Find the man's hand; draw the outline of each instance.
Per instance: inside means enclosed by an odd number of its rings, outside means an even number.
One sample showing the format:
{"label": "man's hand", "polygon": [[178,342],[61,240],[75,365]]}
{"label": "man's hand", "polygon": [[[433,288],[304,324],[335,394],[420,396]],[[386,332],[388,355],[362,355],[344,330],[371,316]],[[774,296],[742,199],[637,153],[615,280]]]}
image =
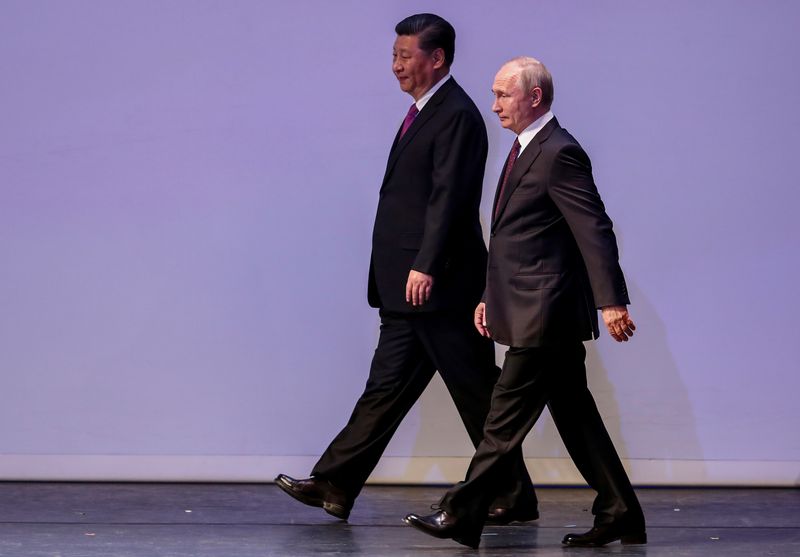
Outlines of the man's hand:
{"label": "man's hand", "polygon": [[485,311],[486,305],[484,302],[480,302],[476,308],[474,314],[474,323],[476,328],[481,335],[488,338],[491,338],[491,334],[487,326],[485,316]]}
{"label": "man's hand", "polygon": [[410,302],[414,306],[418,306],[422,305],[430,299],[431,292],[434,281],[433,276],[413,270],[411,270],[408,277],[406,288],[406,302]]}
{"label": "man's hand", "polygon": [[603,319],[608,330],[611,336],[618,342],[628,341],[636,327],[631,319],[626,306],[606,306],[601,309]]}

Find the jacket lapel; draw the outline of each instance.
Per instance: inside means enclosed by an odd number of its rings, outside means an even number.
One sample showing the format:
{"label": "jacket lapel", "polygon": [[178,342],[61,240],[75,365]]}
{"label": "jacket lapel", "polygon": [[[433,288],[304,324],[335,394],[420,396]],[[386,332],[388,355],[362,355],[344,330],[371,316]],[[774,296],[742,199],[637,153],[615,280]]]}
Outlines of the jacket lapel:
{"label": "jacket lapel", "polygon": [[382,185],[385,185],[397,161],[405,148],[423,128],[427,122],[431,120],[435,115],[437,107],[443,102],[451,90],[458,85],[452,77],[442,85],[425,105],[416,117],[401,139],[399,128],[395,138],[390,153]]}
{"label": "jacket lapel", "polygon": [[[505,187],[500,198],[500,189],[506,165],[503,166],[503,171],[500,176],[495,194],[492,215],[492,230],[496,225],[497,221],[499,221],[512,194],[519,185],[522,178],[528,171],[540,154],[542,150],[542,145],[559,125],[554,116],[536,135],[522,152],[513,167]],[[508,159],[505,160],[507,165]]]}

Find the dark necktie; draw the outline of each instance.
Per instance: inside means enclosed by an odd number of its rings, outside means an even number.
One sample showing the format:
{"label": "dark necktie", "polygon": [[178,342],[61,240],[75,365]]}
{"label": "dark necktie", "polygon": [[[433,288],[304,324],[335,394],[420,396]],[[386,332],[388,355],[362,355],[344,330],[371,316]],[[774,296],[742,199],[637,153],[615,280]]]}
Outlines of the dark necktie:
{"label": "dark necktie", "polygon": [[504,189],[508,180],[516,160],[519,154],[521,146],[517,138],[515,139],[509,155],[499,190],[495,210],[494,216],[496,219],[500,208]]}
{"label": "dark necktie", "polygon": [[401,129],[400,136],[401,137],[405,134],[419,112],[415,103],[411,105],[405,118]]}

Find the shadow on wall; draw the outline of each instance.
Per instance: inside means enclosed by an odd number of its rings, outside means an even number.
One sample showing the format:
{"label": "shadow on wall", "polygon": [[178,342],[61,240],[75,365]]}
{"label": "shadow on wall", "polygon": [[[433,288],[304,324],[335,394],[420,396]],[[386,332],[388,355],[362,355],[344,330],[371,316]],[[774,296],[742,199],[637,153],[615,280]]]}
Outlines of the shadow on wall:
{"label": "shadow on wall", "polygon": [[[697,432],[693,409],[668,345],[667,332],[653,305],[635,284],[628,283],[632,301],[631,314],[638,327],[634,338],[628,343],[615,343],[601,325],[601,339],[587,344],[587,371],[590,387],[607,428],[622,459],[648,460],[647,467],[640,476],[632,474],[633,483],[687,483],[684,474],[690,471],[693,481],[701,481],[707,476]],[[438,374],[409,416],[416,438],[405,446],[411,450],[408,456],[433,458],[415,461],[406,474],[432,482],[443,481],[454,474],[462,477],[466,470],[464,461],[454,465],[465,469],[453,470],[454,462],[447,463],[445,457],[470,457],[473,450],[453,403]],[[546,410],[523,446],[526,458],[559,459],[569,458],[549,414]],[[676,461],[690,461],[691,468],[675,467]],[[559,482],[558,470],[547,476],[551,482]],[[539,478],[547,474],[547,470],[537,470]],[[499,354],[501,362],[505,346]]]}
{"label": "shadow on wall", "polygon": [[[634,336],[628,343],[615,343],[600,322],[600,339],[586,343],[587,350],[586,365],[589,386],[607,429],[622,460],[647,460],[646,477],[633,474],[631,480],[635,483],[686,483],[685,475],[687,467],[675,468],[676,461],[691,461],[691,472],[699,482],[706,477],[704,458],[697,434],[694,414],[689,397],[668,344],[667,331],[655,308],[636,284],[629,281],[628,286],[631,298],[630,314],[638,327]],[[524,455],[529,458],[569,458],[549,414],[545,414],[524,444]]]}
{"label": "shadow on wall", "polygon": [[706,477],[706,468],[702,461],[704,457],[697,433],[697,424],[687,391],[669,347],[667,331],[655,308],[636,284],[628,282],[632,304],[630,309],[633,320],[638,326],[635,336],[627,343],[615,343],[601,326],[601,341],[590,343],[587,350],[587,371],[590,388],[621,458],[650,460],[647,479],[652,482],[654,478],[667,483],[686,483],[681,475],[686,469],[674,469],[675,461],[692,461],[691,473],[698,476],[693,480],[701,480]]}

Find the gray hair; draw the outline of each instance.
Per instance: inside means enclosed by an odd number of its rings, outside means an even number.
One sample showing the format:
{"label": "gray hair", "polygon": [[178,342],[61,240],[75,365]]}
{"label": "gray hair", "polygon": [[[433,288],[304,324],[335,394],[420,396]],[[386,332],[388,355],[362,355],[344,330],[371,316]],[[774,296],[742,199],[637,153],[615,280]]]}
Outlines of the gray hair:
{"label": "gray hair", "polygon": [[549,108],[552,104],[554,96],[554,90],[552,77],[550,73],[543,63],[532,57],[520,56],[511,60],[506,64],[514,64],[519,70],[519,74],[520,85],[526,94],[530,92],[534,87],[539,87],[542,92],[542,103],[545,107]]}

